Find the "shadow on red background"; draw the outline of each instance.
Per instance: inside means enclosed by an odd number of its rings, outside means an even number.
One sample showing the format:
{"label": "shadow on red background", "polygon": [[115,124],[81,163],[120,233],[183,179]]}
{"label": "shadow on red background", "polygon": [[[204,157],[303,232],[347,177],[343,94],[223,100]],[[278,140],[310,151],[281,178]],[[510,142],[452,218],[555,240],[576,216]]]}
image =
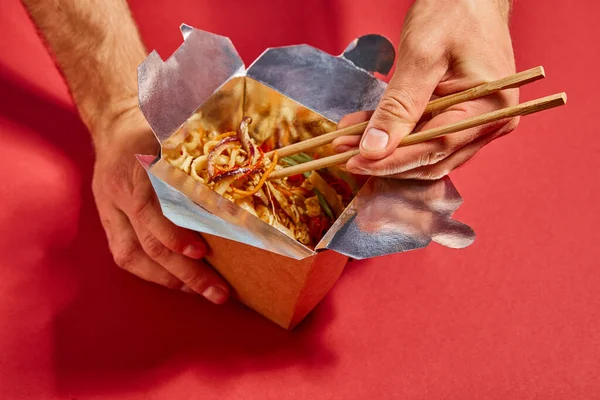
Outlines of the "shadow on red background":
{"label": "shadow on red background", "polygon": [[[54,369],[60,394],[114,392],[144,389],[168,380],[183,369],[191,370],[206,379],[228,380],[252,370],[254,374],[264,369],[284,368],[291,363],[302,363],[308,368],[315,364],[322,367],[335,363],[335,356],[322,347],[320,336],[335,313],[327,300],[291,334],[235,302],[220,307],[211,305],[199,297],[173,292],[145,282],[117,268],[108,250],[104,233],[98,219],[90,187],[93,162],[93,151],[87,130],[73,111],[16,82],[7,72],[0,70],[0,90],[12,101],[0,109],[0,116],[26,126],[51,145],[60,149],[74,162],[82,173],[81,208],[76,238],[67,248],[55,250],[45,266],[53,271],[41,271],[51,279],[64,279],[71,283],[66,290],[75,294],[52,320]],[[29,110],[36,110],[36,117],[32,118]],[[62,134],[55,134],[58,126]],[[57,301],[52,296],[47,302]]]}

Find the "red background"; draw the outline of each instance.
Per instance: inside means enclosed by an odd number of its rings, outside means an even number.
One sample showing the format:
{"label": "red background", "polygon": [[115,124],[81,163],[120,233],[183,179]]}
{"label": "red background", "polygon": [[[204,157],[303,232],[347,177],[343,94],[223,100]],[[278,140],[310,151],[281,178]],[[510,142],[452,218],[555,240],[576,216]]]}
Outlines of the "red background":
{"label": "red background", "polygon": [[[569,92],[567,107],[524,118],[518,131],[488,146],[476,160],[452,176],[465,201],[457,216],[478,231],[476,244],[459,252],[432,245],[425,250],[351,264],[329,296],[295,332],[288,333],[234,302],[222,307],[148,284],[118,269],[113,263],[93,203],[90,186],[93,158],[89,139],[72,106],[65,87],[18,0],[3,0],[0,6],[0,262],[0,399],[105,399],[197,399],[600,399],[600,252],[597,241],[600,218],[598,108],[594,96],[600,91],[597,75],[600,3],[593,1],[529,0],[516,3],[512,27],[519,71],[544,64],[549,78],[521,90],[523,100],[563,91]],[[289,2],[262,0],[252,1],[133,1],[132,7],[146,44],[166,57],[182,42],[177,27],[182,22],[229,36],[248,64],[266,47],[307,42],[337,55],[357,35],[378,31],[396,41],[408,2],[381,0],[359,7],[349,0]]]}

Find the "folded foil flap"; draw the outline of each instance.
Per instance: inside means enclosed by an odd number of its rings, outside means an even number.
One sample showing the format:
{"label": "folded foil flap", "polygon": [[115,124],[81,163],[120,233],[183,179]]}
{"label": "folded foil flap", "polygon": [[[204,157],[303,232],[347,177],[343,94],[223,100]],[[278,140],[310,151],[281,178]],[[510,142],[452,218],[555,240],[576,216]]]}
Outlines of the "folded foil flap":
{"label": "folded foil flap", "polygon": [[378,73],[386,76],[391,70],[395,61],[395,50],[393,45],[388,39],[380,35],[372,34],[366,35],[356,39],[347,47],[342,56],[351,62],[359,68],[372,73]]}
{"label": "folded foil flap", "polygon": [[176,225],[199,232],[210,234],[264,249],[295,259],[302,259],[316,254],[295,240],[289,237],[190,177],[182,171],[162,161],[153,162],[154,156],[138,155],[138,159],[147,172],[160,203],[164,215]]}
{"label": "folded foil flap", "polygon": [[243,74],[245,67],[229,38],[198,30],[186,30],[187,39],[166,61],[162,60],[156,51],[152,52],[138,68],[139,106],[159,141],[163,142],[205,101],[220,87],[234,76]]}
{"label": "folded foil flap", "polygon": [[194,29],[194,28],[186,24],[181,24],[180,28],[182,35],[185,41],[187,39]]}
{"label": "folded foil flap", "polygon": [[310,109],[337,123],[343,116],[357,111],[374,109],[385,90],[386,84],[366,71],[358,68],[353,62],[343,57],[332,56],[322,51],[306,45],[284,47],[267,49],[248,69],[246,75],[274,89]]}
{"label": "folded foil flap", "polygon": [[471,228],[450,218],[463,201],[450,180],[446,178],[436,181],[408,181],[377,178],[369,180],[322,240],[318,247],[330,249],[353,258],[360,259],[392,254],[426,247],[432,240],[450,248],[461,248],[469,246],[475,239],[475,233]]}

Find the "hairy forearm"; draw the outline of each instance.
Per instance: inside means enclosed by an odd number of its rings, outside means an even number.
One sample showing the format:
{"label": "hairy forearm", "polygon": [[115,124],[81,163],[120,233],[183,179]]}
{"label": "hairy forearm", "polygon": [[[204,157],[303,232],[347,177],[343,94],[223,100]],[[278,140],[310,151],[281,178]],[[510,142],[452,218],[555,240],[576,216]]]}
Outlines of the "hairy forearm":
{"label": "hairy forearm", "polygon": [[96,1],[92,0],[22,0],[53,54],[58,65],[64,76],[82,119],[93,134],[102,131],[102,123],[137,106],[137,66],[145,59],[146,52],[127,4],[126,0]]}

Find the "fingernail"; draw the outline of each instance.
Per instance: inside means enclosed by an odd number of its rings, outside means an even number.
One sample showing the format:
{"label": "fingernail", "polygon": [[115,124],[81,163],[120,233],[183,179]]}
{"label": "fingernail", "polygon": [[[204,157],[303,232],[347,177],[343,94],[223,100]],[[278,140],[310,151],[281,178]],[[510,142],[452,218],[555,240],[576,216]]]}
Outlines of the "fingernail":
{"label": "fingernail", "polygon": [[189,245],[184,249],[183,254],[188,257],[195,259],[199,259],[204,257],[206,254],[206,248],[204,245],[192,244],[193,245]]}
{"label": "fingernail", "polygon": [[201,293],[206,299],[215,304],[224,304],[228,297],[228,292],[222,288],[217,286],[210,286]]}
{"label": "fingernail", "polygon": [[362,148],[367,151],[379,151],[384,150],[386,146],[389,138],[386,132],[375,128],[370,128],[367,132],[361,144]]}

